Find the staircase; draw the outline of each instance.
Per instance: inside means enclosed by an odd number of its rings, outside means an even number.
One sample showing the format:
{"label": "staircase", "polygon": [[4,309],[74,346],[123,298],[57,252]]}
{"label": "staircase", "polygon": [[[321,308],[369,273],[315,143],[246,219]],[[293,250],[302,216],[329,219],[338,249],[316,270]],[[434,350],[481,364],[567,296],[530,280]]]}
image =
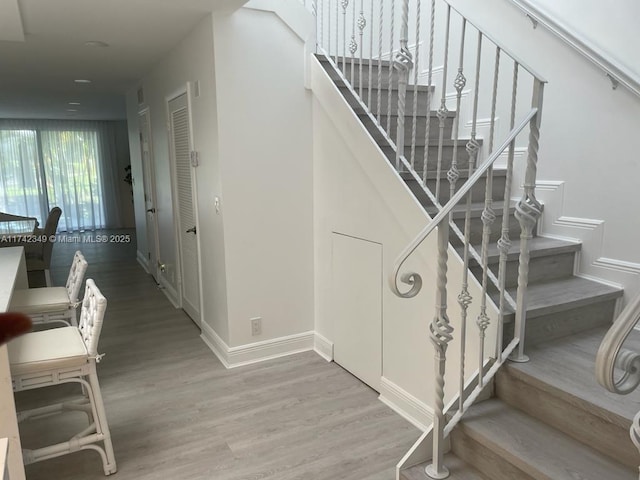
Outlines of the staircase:
{"label": "staircase", "polygon": [[[623,292],[617,288],[576,276],[573,271],[581,248],[579,243],[535,235],[530,244],[529,282],[525,344],[530,363],[506,363],[488,388],[493,398],[473,405],[451,435],[451,452],[444,458],[453,479],[513,480],[517,479],[592,480],[627,479],[636,478],[640,458],[627,433],[634,414],[640,409],[640,395],[622,398],[607,392],[597,385],[594,375],[594,364],[597,348],[614,317],[617,302]],[[440,181],[438,202],[444,206],[450,194],[447,178],[455,143],[451,134],[456,112],[448,112],[445,122],[442,163],[438,169],[436,162],[438,146],[438,119],[425,100],[426,86],[410,87],[407,91],[405,130],[406,144],[410,144],[413,118],[413,96],[416,91],[420,94],[416,114],[418,132],[423,132],[427,116],[431,116],[432,127],[427,143],[418,133],[415,151],[415,170],[419,177],[423,174],[422,160],[424,149],[430,149],[426,186],[433,192]],[[503,208],[506,174],[505,169],[494,169],[492,187],[496,220],[491,228],[488,265],[497,278],[499,257],[497,242],[501,233],[502,215],[509,215],[510,238],[519,239],[520,226],[514,215],[513,205]],[[319,56],[319,61],[394,167],[396,153],[326,57]],[[481,251],[485,182],[484,177],[471,192],[471,241],[477,251]],[[512,298],[516,297],[519,247],[518,240],[512,240],[505,277],[507,290]],[[439,210],[412,174],[400,171],[401,178],[430,215],[435,215]],[[466,138],[457,141],[459,186],[468,178],[467,169]],[[367,76],[363,74],[361,99],[371,98],[370,110],[377,112],[377,91],[375,82],[370,96]],[[401,471],[401,478],[407,480],[428,479],[423,464]],[[503,337],[508,340],[514,336],[514,312],[507,304]],[[397,83],[392,81],[390,131],[395,131],[398,90]],[[387,122],[389,92],[387,79],[381,92],[381,125]],[[463,204],[453,211],[452,220],[460,230],[464,229],[465,208]],[[471,259],[469,263],[470,272],[481,282],[482,268],[477,260]],[[452,230],[449,239],[462,257],[462,243]],[[499,302],[498,289],[489,282],[488,292],[497,306]],[[360,86],[359,63],[356,59],[353,84],[358,92]],[[388,79],[390,65],[386,62],[383,78]],[[350,63],[346,63],[345,78],[350,78]],[[405,147],[405,158],[411,158],[411,147]],[[363,72],[367,70],[368,62],[363,60]]]}

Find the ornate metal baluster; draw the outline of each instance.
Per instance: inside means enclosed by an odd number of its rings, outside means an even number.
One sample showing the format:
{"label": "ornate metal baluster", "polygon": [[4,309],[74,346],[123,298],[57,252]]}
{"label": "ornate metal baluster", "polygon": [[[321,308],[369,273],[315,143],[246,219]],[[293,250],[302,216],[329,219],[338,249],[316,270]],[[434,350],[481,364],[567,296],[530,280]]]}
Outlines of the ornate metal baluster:
{"label": "ornate metal baluster", "polygon": [[[468,308],[473,299],[469,292],[468,285],[469,262],[470,252],[471,218],[471,210],[472,190],[466,196],[464,232],[463,267],[463,275],[461,292],[458,296],[458,300],[461,310],[461,324],[465,330],[466,336],[466,326],[468,315]],[[479,144],[476,139],[476,133],[479,87],[482,35],[479,33],[476,58],[475,85],[471,138],[466,145],[466,149],[468,156],[468,177],[471,177],[474,171],[479,149]],[[459,408],[462,413],[464,407],[464,374],[460,380],[460,393]],[[461,355],[462,365],[464,368],[464,343],[461,349]]]}
{"label": "ornate metal baluster", "polygon": [[446,361],[446,353],[448,345],[452,339],[453,328],[447,315],[447,269],[449,238],[449,225],[448,219],[442,221],[438,226],[438,253],[436,307],[435,316],[430,326],[430,339],[435,349],[435,379],[436,383],[435,394],[435,403],[433,433],[433,450],[432,463],[425,468],[426,474],[435,479],[443,479],[449,476],[449,470],[443,465],[445,416],[444,415],[444,392]]}
{"label": "ornate metal baluster", "polygon": [[323,48],[324,48],[323,44],[324,22],[324,0],[319,0],[319,16],[317,16],[317,24],[318,32],[316,36],[317,44],[316,53],[320,53]]}
{"label": "ornate metal baluster", "polygon": [[[354,81],[355,73],[355,54],[357,50],[358,46],[355,35],[356,29],[356,1],[354,0],[353,3],[352,29],[352,34],[351,39],[349,45],[349,51],[351,55],[351,80],[350,82],[355,91],[355,79]],[[359,93],[361,99],[361,90]]]}
{"label": "ornate metal baluster", "polygon": [[364,0],[361,0],[360,7],[360,13],[357,21],[357,25],[359,30],[359,43],[360,47],[359,66],[359,96],[363,101],[363,52],[364,48],[363,41],[363,36],[364,30],[366,26],[366,19],[364,13]]}
{"label": "ornate metal baluster", "polygon": [[336,14],[335,18],[336,44],[335,49],[336,47],[335,56],[335,64],[338,69],[340,64],[339,61],[339,18],[340,4],[340,0],[336,0]]}
{"label": "ornate metal baluster", "polygon": [[433,67],[434,37],[435,35],[435,0],[431,0],[430,28],[429,55],[428,66],[427,89],[426,101],[428,110],[426,120],[423,165],[423,183],[426,187],[428,173],[428,158],[429,142],[431,109],[431,91]]}
{"label": "ornate metal baluster", "polygon": [[418,88],[419,62],[420,42],[421,12],[421,0],[417,0],[416,11],[416,43],[414,67],[413,100],[413,117],[411,141],[411,149],[410,160],[411,166],[415,171],[415,155],[416,145],[417,123],[418,99],[419,95]]}
{"label": "ornate metal baluster", "polygon": [[379,41],[378,63],[377,94],[377,120],[379,125],[382,125],[381,113],[382,93],[382,59],[383,37],[383,31],[384,5],[384,1],[380,0],[380,18]]}
{"label": "ornate metal baluster", "polygon": [[[393,69],[391,65],[389,66],[388,81],[387,117],[386,130],[391,138],[391,114],[392,98],[393,76]],[[393,59],[394,49],[394,37],[395,15],[395,0],[391,0],[390,29],[390,46],[389,59],[390,63]]]}
{"label": "ornate metal baluster", "polygon": [[[453,135],[454,141],[451,166],[447,174],[447,177],[450,184],[450,198],[452,198],[456,189],[456,184],[459,178],[459,172],[457,164],[457,155],[459,135],[459,126],[461,98],[463,88],[466,84],[466,79],[463,72],[464,64],[464,55],[466,24],[466,19],[463,18],[462,24],[459,63],[458,72],[454,82],[454,86],[456,90],[456,114],[453,127],[454,129]],[[458,297],[458,302],[461,308],[461,320],[460,335],[461,339],[460,358],[459,411],[463,411],[464,397],[465,371],[466,337],[466,325],[467,311],[472,299],[468,291],[468,248],[465,248],[462,289]],[[452,215],[449,221],[452,222]]]}
{"label": "ornate metal baluster", "polygon": [[[497,335],[496,356],[499,362],[502,362],[502,353],[504,318],[504,314],[506,306],[505,289],[506,291],[506,270],[508,254],[512,244],[510,239],[509,230],[509,215],[504,214],[502,220],[502,225],[501,236],[497,243],[497,246],[500,254],[498,278],[499,292],[500,296],[499,303],[499,322]],[[515,146],[515,139],[509,146],[506,175],[503,208],[504,212],[507,212],[509,208],[512,188],[513,167]],[[510,130],[514,129],[515,121],[519,64],[514,62],[510,123]]]}
{"label": "ornate metal baluster", "polygon": [[342,70],[346,77],[346,68],[347,48],[346,35],[347,37],[346,28],[347,22],[346,17],[347,9],[349,4],[349,0],[341,0],[341,4],[343,11],[343,49]]}
{"label": "ornate metal baluster", "polygon": [[371,16],[370,18],[371,22],[370,34],[369,51],[369,59],[368,82],[368,93],[367,104],[370,110],[373,111],[371,103],[372,99],[373,81],[373,33],[373,14],[374,4],[373,0],[371,0],[370,8]]}
{"label": "ornate metal baluster", "polygon": [[524,353],[527,294],[530,255],[529,248],[529,242],[533,236],[533,231],[542,212],[542,208],[535,196],[535,186],[537,166],[544,83],[535,78],[532,102],[532,106],[538,109],[536,116],[530,121],[530,129],[526,171],[523,189],[523,195],[516,207],[515,215],[520,224],[521,229],[517,295],[516,300],[517,305],[515,321],[515,334],[519,339],[518,351],[509,358],[514,362],[525,362],[529,359]]}
{"label": "ornate metal baluster", "polygon": [[402,21],[400,39],[400,49],[394,61],[394,68],[399,71],[398,90],[398,105],[397,110],[398,118],[397,122],[396,161],[396,170],[401,170],[401,158],[404,154],[405,126],[405,117],[406,95],[409,72],[412,67],[412,56],[408,48],[408,26],[409,0],[403,0],[402,11]]}
{"label": "ornate metal baluster", "polygon": [[435,198],[440,203],[445,203],[440,201],[440,191],[442,168],[443,145],[444,135],[445,121],[448,115],[448,110],[446,106],[446,87],[447,81],[448,59],[449,45],[450,23],[451,6],[447,5],[446,27],[445,34],[445,43],[441,98],[440,107],[437,112],[439,123],[438,152],[437,159],[436,185],[435,190]]}
{"label": "ornate metal baluster", "polygon": [[[492,226],[496,219],[496,217],[493,207],[492,191],[493,187],[493,164],[487,170],[484,208],[481,216],[483,224],[482,245],[482,292],[480,309],[480,313],[476,321],[479,331],[480,342],[479,357],[479,367],[480,371],[479,382],[479,387],[483,388],[484,376],[482,369],[484,362],[485,333],[490,323],[486,310],[488,279],[488,251]],[[489,141],[489,153],[493,153],[493,147],[498,81],[499,74],[500,48],[496,46],[496,55],[494,72],[492,102]],[[508,215],[507,209],[502,215]]]}

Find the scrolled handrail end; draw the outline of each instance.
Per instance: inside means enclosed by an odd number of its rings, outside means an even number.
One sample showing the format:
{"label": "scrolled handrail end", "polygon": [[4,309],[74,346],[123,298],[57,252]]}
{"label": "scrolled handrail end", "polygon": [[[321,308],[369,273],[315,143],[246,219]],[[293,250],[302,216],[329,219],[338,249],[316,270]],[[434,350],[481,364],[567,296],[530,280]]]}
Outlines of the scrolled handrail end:
{"label": "scrolled handrail end", "polygon": [[421,277],[418,273],[412,272],[404,273],[399,277],[399,281],[404,284],[412,286],[409,290],[405,292],[401,291],[398,284],[398,272],[397,272],[391,276],[390,281],[391,290],[392,290],[394,294],[401,298],[413,298],[421,291],[423,282]]}

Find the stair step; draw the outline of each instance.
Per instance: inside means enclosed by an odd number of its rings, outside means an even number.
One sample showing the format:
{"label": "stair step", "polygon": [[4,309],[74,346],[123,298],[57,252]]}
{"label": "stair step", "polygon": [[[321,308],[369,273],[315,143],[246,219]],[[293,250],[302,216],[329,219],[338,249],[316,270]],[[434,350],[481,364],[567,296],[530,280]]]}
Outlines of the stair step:
{"label": "stair step", "polygon": [[[484,209],[484,202],[471,203],[470,216],[470,240],[472,244],[482,243],[483,227],[481,216]],[[504,208],[502,200],[493,204],[493,209],[496,216],[496,220],[491,227],[490,242],[497,242],[501,234],[502,217]],[[466,204],[462,202],[453,208],[453,219],[460,231],[464,232],[465,220]],[[514,215],[515,209],[515,202],[511,202],[508,210],[510,234],[515,238],[520,236],[520,225]],[[462,243],[458,237],[451,231],[450,238],[450,242],[455,246],[460,246]],[[423,204],[430,215],[433,216],[438,212],[432,205],[425,202]]]}
{"label": "stair step", "polygon": [[[468,171],[468,161],[469,157],[466,149],[467,139],[462,139],[457,141],[449,139],[443,139],[442,163],[441,168],[446,171],[451,167],[451,163],[453,156],[454,144],[458,144],[457,151],[457,164],[459,172]],[[431,144],[428,148],[428,172],[435,171],[437,167],[438,153],[439,146],[437,141]],[[414,168],[419,172],[423,171],[425,146],[416,146],[414,160]],[[381,146],[382,149],[388,159],[395,160],[395,150],[387,146]],[[405,157],[409,162],[411,158],[411,146],[405,146]],[[482,138],[477,141],[482,145]]]}
{"label": "stair step", "polygon": [[[574,269],[575,255],[582,248],[580,243],[544,237],[533,237],[530,244],[529,282],[534,283],[565,278],[572,276]],[[512,245],[507,256],[505,284],[509,288],[516,287],[517,283],[520,248],[520,239],[511,240]],[[491,270],[497,277],[499,270],[500,253],[497,247],[497,243],[491,243],[488,249],[488,262]],[[471,257],[469,264],[472,272],[476,278],[480,278],[482,269],[477,261]],[[482,245],[478,244],[473,246],[480,253]],[[462,255],[462,248],[458,247],[459,254]]]}
{"label": "stair step", "polygon": [[[401,176],[421,204],[429,204],[429,199],[422,187],[422,183],[415,180],[413,176],[407,172],[401,172]],[[493,185],[494,200],[502,202],[506,183],[506,170],[502,169],[494,170]],[[442,170],[440,174],[440,190],[439,201],[443,206],[450,198],[450,184],[447,178],[447,170]],[[486,176],[483,176],[478,182],[476,187],[472,191],[472,202],[484,202],[486,183]],[[430,172],[427,176],[427,186],[431,192],[435,195],[437,172]],[[456,185],[459,187],[465,182],[468,177],[467,172],[460,172],[460,177]]]}
{"label": "stair step", "polygon": [[[379,85],[387,90],[391,79],[392,89],[398,89],[399,77],[399,72],[391,67],[388,61],[383,61],[381,70],[382,74],[378,79],[378,61],[374,59],[372,64],[371,79],[371,83],[369,80],[369,61],[363,58],[362,69],[362,82],[363,88],[371,86],[377,89]],[[341,73],[355,88],[359,88],[360,84],[360,70],[359,59],[354,59],[354,69],[353,80],[351,73],[352,67],[351,58],[347,58],[343,68],[342,57],[339,57],[338,68]],[[331,63],[325,58],[321,63],[332,79],[338,86],[343,86],[344,82]],[[409,83],[412,82],[413,76],[409,76]],[[331,59],[335,62],[335,57]]]}
{"label": "stair step", "polygon": [[[640,391],[622,396],[609,392],[597,383],[594,373],[596,352],[608,328],[597,328],[557,340],[545,343],[528,350],[530,363],[508,363],[498,373],[496,384],[496,395],[507,403],[583,442],[603,453],[630,467],[637,467],[640,463],[640,455],[629,438],[628,433],[633,417],[640,409]],[[633,331],[626,345],[640,352],[640,332]]]}
{"label": "stair step", "polygon": [[[578,307],[591,305],[602,301],[616,299],[624,294],[621,289],[583,278],[573,276],[570,278],[557,280],[549,282],[532,283],[528,285],[527,310],[527,319],[531,319],[548,314],[563,312]],[[515,294],[517,289],[510,289],[510,293]],[[610,323],[612,318],[604,320]]]}
{"label": "stair step", "polygon": [[[616,301],[624,293],[621,289],[578,277],[573,276],[568,278],[529,284],[527,292],[527,319],[525,337],[525,343],[528,347],[541,343],[571,335],[611,323],[615,309]],[[514,314],[507,305],[507,315],[505,315],[505,339],[512,338]],[[507,289],[512,297],[516,298],[517,288]],[[490,294],[495,303],[500,301],[496,292]]]}
{"label": "stair step", "polygon": [[[427,115],[416,117],[416,137],[415,142],[416,146],[425,146],[425,141],[426,123]],[[430,121],[429,138],[430,142],[438,142],[440,133],[439,125],[439,121],[435,112],[431,110],[430,115]],[[391,133],[390,136],[395,142],[397,138],[396,132],[398,121],[398,115],[391,115],[389,123],[386,116],[382,117],[381,124],[386,131]],[[405,115],[405,121],[404,140],[406,145],[411,145],[413,133],[412,132],[414,120],[411,115]],[[455,112],[449,112],[444,122],[443,139],[451,140],[453,121],[455,117]],[[370,132],[374,140],[379,144],[385,142],[384,137],[378,129],[375,129]],[[361,120],[368,120],[367,114],[359,114]],[[387,130],[387,124],[391,125]]]}
{"label": "stair step", "polygon": [[[389,111],[392,115],[396,115],[398,111],[398,90],[394,88],[391,92],[391,109],[389,110],[389,89],[381,89],[380,94],[381,104],[380,114],[386,116]],[[426,93],[430,89],[426,86],[418,86],[416,113],[421,116],[429,114],[432,110],[429,104]],[[371,112],[377,116],[378,94],[378,88],[373,88],[371,92],[371,101],[369,104],[369,88],[363,88],[361,99],[364,103],[368,105]],[[364,109],[354,95],[344,86],[338,86],[339,89],[354,111],[358,114],[364,113]],[[405,109],[405,114],[412,115],[414,110],[413,107],[415,86],[408,86],[407,89]],[[360,92],[358,86],[354,87],[358,95]]]}
{"label": "stair step", "polygon": [[592,448],[578,442],[561,432],[506,404],[499,399],[492,399],[473,406],[452,434],[452,446],[454,453],[464,461],[475,466],[479,470],[493,480],[511,480],[528,479],[551,480],[629,480],[637,478],[637,472],[618,463]]}
{"label": "stair step", "polygon": [[[459,458],[452,453],[449,453],[444,456],[444,463],[451,473],[447,480],[490,480],[489,478],[483,475],[478,471],[465,463]],[[431,478],[423,471],[428,463],[415,466],[400,472],[400,480],[431,480]]]}

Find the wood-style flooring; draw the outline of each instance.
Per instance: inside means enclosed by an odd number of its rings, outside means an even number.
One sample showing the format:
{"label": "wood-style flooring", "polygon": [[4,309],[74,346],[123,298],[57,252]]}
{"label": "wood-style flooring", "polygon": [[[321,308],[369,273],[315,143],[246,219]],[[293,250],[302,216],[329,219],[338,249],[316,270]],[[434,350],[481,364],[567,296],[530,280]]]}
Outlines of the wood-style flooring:
{"label": "wood-style flooring", "polygon": [[[421,433],[380,402],[376,393],[334,363],[327,363],[312,351],[227,371],[199,338],[200,331],[181,310],[174,309],[153,281],[135,261],[134,238],[130,244],[59,244],[54,247],[53,277],[56,284],[64,284],[74,249],[81,248],[89,263],[87,278],[93,278],[109,301],[99,350],[106,355],[98,367],[118,468],[114,478],[121,480],[242,480],[270,479],[285,480],[393,480],[397,462]],[[95,480],[104,478],[100,460],[96,452],[84,451],[27,466],[27,480]],[[21,424],[22,447],[33,447],[64,439],[86,425],[86,415],[78,413],[67,413]],[[41,403],[43,399],[66,398],[80,387],[67,385],[19,393],[17,397],[18,409]]]}

